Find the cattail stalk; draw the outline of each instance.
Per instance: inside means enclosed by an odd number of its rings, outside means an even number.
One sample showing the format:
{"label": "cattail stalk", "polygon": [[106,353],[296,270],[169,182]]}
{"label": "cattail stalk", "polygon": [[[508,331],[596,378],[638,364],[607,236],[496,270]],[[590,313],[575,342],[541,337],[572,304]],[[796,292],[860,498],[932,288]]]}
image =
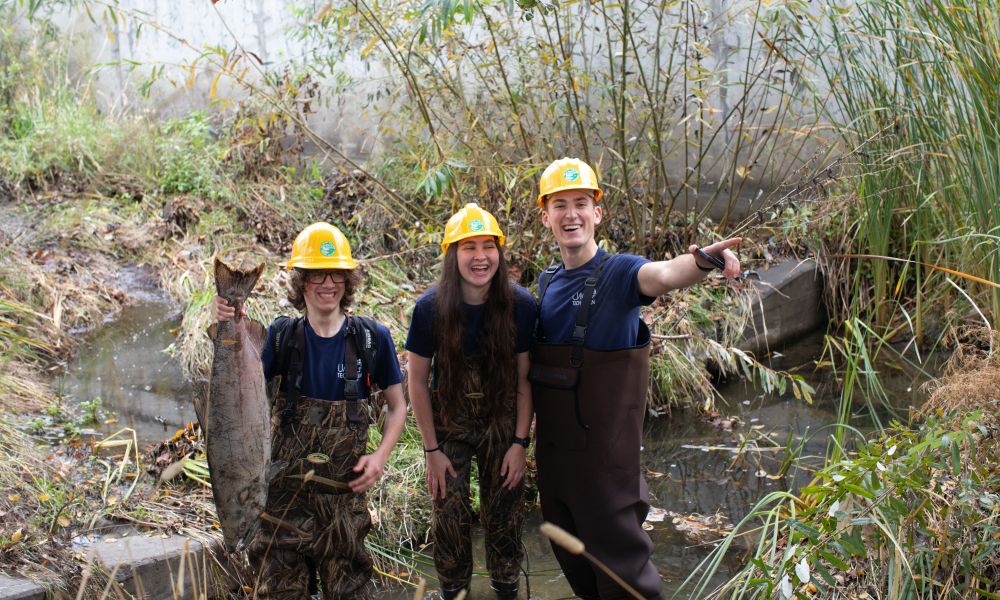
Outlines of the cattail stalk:
{"label": "cattail stalk", "polygon": [[601,561],[586,551],[584,543],[580,539],[561,528],[549,522],[543,522],[540,528],[541,533],[568,552],[575,555],[582,555],[594,565],[599,568],[637,600],[646,600],[643,596],[629,584],[622,579]]}

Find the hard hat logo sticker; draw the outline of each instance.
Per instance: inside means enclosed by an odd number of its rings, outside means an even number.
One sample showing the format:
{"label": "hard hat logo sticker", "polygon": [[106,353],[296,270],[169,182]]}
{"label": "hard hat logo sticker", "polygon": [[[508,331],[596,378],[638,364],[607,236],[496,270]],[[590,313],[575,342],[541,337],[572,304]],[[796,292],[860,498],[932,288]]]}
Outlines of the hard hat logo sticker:
{"label": "hard hat logo sticker", "polygon": [[482,231],[485,227],[484,222],[480,219],[474,219],[469,222],[469,231]]}
{"label": "hard hat logo sticker", "polygon": [[334,244],[329,241],[325,241],[320,246],[320,251],[322,255],[328,257],[334,255],[336,252],[336,248]]}
{"label": "hard hat logo sticker", "polygon": [[562,175],[563,179],[569,182],[573,182],[577,180],[580,176],[578,171],[571,167],[565,170]]}

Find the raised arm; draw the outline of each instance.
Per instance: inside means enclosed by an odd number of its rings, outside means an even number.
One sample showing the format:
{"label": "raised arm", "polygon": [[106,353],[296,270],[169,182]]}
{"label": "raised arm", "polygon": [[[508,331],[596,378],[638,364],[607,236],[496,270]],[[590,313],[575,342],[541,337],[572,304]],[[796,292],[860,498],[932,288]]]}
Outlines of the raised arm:
{"label": "raised arm", "polygon": [[[672,290],[685,288],[704,279],[708,271],[712,270],[712,265],[705,264],[693,254],[697,246],[691,245],[687,253],[666,261],[651,262],[640,267],[638,274],[639,291],[646,296],[655,297]],[[737,277],[741,271],[739,260],[730,248],[738,245],[743,240],[740,238],[730,238],[702,248],[706,253],[723,259],[725,266],[721,274],[730,279]]]}

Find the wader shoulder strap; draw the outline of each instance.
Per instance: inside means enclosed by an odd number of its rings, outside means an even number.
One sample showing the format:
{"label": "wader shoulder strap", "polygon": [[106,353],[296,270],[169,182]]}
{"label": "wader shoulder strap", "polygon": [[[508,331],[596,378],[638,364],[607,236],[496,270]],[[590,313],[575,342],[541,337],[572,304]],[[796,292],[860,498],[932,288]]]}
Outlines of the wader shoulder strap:
{"label": "wader shoulder strap", "polygon": [[596,301],[596,288],[602,269],[610,254],[604,253],[591,275],[585,282],[581,299],[581,304],[577,311],[575,325],[572,337],[573,346],[571,351],[570,364],[575,368],[581,367],[583,363],[583,350],[586,333],[589,322],[589,314],[592,302]]}
{"label": "wader shoulder strap", "polygon": [[553,278],[557,272],[563,268],[562,263],[549,266],[539,277],[538,288],[539,286],[537,305],[538,309],[537,313],[535,331],[535,339],[540,340],[544,340],[544,333],[541,326],[541,307],[546,292]]}
{"label": "wader shoulder strap", "polygon": [[552,265],[545,269],[539,277],[539,305],[544,297],[545,293],[555,274],[563,268],[562,263]]}

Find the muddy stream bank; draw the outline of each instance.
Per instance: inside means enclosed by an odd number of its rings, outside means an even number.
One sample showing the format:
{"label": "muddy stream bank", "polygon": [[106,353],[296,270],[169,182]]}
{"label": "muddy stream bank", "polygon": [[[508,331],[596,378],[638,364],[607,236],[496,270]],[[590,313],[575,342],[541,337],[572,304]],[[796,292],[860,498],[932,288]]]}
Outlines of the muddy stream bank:
{"label": "muddy stream bank", "polygon": [[[666,591],[671,593],[711,550],[727,523],[739,522],[760,498],[775,490],[796,490],[810,481],[812,475],[803,465],[821,466],[829,430],[825,428],[836,421],[837,383],[832,377],[813,375],[813,364],[821,352],[822,336],[816,333],[782,350],[771,359],[773,367],[802,373],[816,389],[816,398],[811,405],[790,397],[767,396],[741,380],[719,385],[718,419],[706,419],[688,410],[648,420],[643,459],[654,507],[646,525],[655,544],[654,561],[664,577]],[[100,399],[102,409],[110,413],[96,426],[106,435],[125,427],[133,428],[143,449],[168,437],[195,417],[191,401],[192,389],[168,350],[182,314],[159,290],[149,272],[138,268],[123,273],[123,286],[136,301],[88,336],[62,379],[62,393],[77,405]],[[529,516],[525,530],[526,562],[533,597],[547,599],[572,596],[545,539],[536,531],[541,519],[536,508]],[[904,405],[920,403],[919,375],[900,370],[892,379],[893,398]],[[784,477],[778,477],[784,447],[790,435],[796,445],[803,439],[801,455],[808,458]],[[739,455],[736,450],[744,439],[766,432],[775,447]],[[412,590],[389,586],[385,597],[409,598]],[[485,578],[476,577],[472,594],[485,596],[489,588]],[[476,570],[480,573],[485,563],[481,539],[476,541]],[[730,574],[724,567],[719,574],[719,583]]]}

